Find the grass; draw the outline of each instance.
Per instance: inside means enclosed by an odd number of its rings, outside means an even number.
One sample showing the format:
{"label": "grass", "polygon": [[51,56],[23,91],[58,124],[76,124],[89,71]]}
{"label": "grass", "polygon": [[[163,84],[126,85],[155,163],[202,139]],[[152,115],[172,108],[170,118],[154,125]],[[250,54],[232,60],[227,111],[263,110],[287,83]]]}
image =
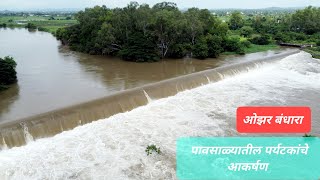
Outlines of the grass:
{"label": "grass", "polygon": [[[247,47],[245,48],[245,52],[246,54],[251,53],[261,52],[271,50],[275,50],[280,49],[280,46],[274,44],[266,45],[259,45],[251,44],[250,47]],[[235,52],[225,52],[221,54],[225,55],[234,55],[238,53]]]}
{"label": "grass", "polygon": [[311,54],[313,58],[315,58],[320,59],[320,47],[314,47],[310,48],[307,48],[303,50]]}
{"label": "grass", "polygon": [[245,53],[252,53],[265,51],[272,50],[280,49],[280,47],[279,46],[274,44],[266,45],[258,45],[252,44],[249,48],[245,48]]}
{"label": "grass", "polygon": [[151,144],[153,145],[148,145],[145,151],[146,152],[148,156],[152,154],[154,152],[158,153],[156,154],[161,154],[161,152],[160,147],[155,146],[157,145]]}
{"label": "grass", "polygon": [[[52,16],[56,19],[52,20],[49,20],[50,17],[44,16],[27,16],[29,17],[21,16],[0,16],[0,24],[4,24],[3,23],[7,24],[7,27],[25,27],[26,23],[32,23],[36,25],[37,27],[41,27],[41,30],[46,32],[55,33],[58,28],[70,26],[78,23],[77,20],[73,19],[68,20],[67,21],[65,16]],[[23,23],[24,24],[19,24],[19,23]]]}
{"label": "grass", "polygon": [[300,45],[305,44],[316,45],[315,39],[311,38],[309,39],[307,39],[303,41],[301,40],[291,40],[288,42],[286,43],[298,44],[302,44]]}

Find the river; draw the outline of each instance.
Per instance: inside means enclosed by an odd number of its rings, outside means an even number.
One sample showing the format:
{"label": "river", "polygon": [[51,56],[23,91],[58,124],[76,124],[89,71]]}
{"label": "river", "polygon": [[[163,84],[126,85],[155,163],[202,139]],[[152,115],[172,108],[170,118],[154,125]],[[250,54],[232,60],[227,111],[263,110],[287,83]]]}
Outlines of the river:
{"label": "river", "polygon": [[[106,119],[94,122],[57,135],[51,138],[41,139],[22,147],[0,151],[0,176],[12,179],[148,179],[175,179],[175,143],[177,138],[189,136],[238,136],[234,126],[236,107],[243,105],[306,105],[312,107],[312,134],[320,136],[320,114],[319,110],[320,94],[320,61],[312,58],[308,53],[301,52],[274,63],[252,70],[247,73],[241,73],[235,76],[228,77],[220,81],[182,92],[174,96],[150,102],[148,105],[137,108],[129,112],[118,114]],[[162,154],[147,156],[144,150],[148,144],[155,144],[161,148]]]}
{"label": "river", "polygon": [[17,69],[18,83],[6,91],[0,93],[0,124],[4,122],[20,119],[94,99],[106,96],[122,90],[128,89],[150,83],[212,68],[226,64],[251,60],[256,58],[272,56],[275,52],[271,51],[243,56],[232,56],[222,57],[218,59],[210,59],[203,61],[191,59],[166,60],[155,63],[140,63],[126,62],[116,58],[105,57],[101,56],[94,56],[73,52],[64,47],[51,34],[44,32],[31,32],[25,29],[0,29],[0,58],[9,55],[15,58],[18,64]]}
{"label": "river", "polygon": [[[36,141],[31,141],[25,146],[0,151],[0,177],[11,179],[176,179],[175,144],[177,138],[189,136],[232,136],[247,135],[237,133],[235,127],[235,115],[237,107],[246,105],[287,106],[310,106],[312,110],[312,134],[320,136],[320,111],[319,107],[320,97],[320,61],[312,58],[310,54],[303,52],[299,52],[277,61],[252,68],[245,72],[236,72],[229,76],[224,76],[222,80],[181,92],[173,96],[160,99],[150,99],[148,104],[123,113],[117,114],[107,118],[78,127],[72,130],[63,132],[53,137],[40,139]],[[147,156],[144,150],[148,144],[155,144],[161,148],[162,154]],[[77,56],[73,54],[71,62],[81,64],[79,60],[74,60]],[[191,61],[195,63],[204,64],[209,61]],[[144,84],[153,80],[145,80]],[[210,66],[205,65],[203,70]],[[178,65],[177,61],[172,61]]]}

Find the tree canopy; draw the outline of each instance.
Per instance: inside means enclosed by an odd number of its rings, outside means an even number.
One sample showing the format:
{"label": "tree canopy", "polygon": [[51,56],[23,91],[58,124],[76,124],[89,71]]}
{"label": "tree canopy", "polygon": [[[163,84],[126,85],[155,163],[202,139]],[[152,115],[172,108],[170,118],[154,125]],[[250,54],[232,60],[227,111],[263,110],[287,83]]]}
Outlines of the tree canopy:
{"label": "tree canopy", "polygon": [[302,10],[298,10],[297,12],[292,15],[291,20],[291,29],[297,32],[303,32],[307,34],[312,34],[320,31],[320,8],[312,7],[311,6]]}
{"label": "tree canopy", "polygon": [[17,74],[15,69],[17,64],[16,63],[12,57],[6,56],[8,57],[0,58],[0,90],[2,90],[6,88],[6,86],[14,83],[17,81],[17,77],[16,74]]}
{"label": "tree canopy", "polygon": [[259,14],[253,15],[246,15],[242,12],[236,11],[230,14],[227,14],[228,20],[222,21],[217,16],[206,9],[191,8],[184,11],[180,11],[175,3],[169,2],[164,2],[156,4],[152,7],[147,4],[140,4],[136,2],[131,2],[126,7],[110,9],[105,6],[97,6],[80,11],[75,16],[79,23],[70,27],[58,29],[56,33],[57,38],[74,50],[91,54],[119,56],[128,61],[147,62],[156,61],[162,58],[179,58],[187,56],[195,57],[201,59],[212,57],[217,57],[224,52],[229,51],[241,54],[246,53],[245,49],[250,47],[251,43],[258,45],[266,45],[277,42],[298,41],[312,41],[318,39],[317,33],[320,32],[320,8],[310,7],[295,12],[291,14],[282,14],[278,15],[274,14],[268,15]]}
{"label": "tree canopy", "polygon": [[225,40],[228,29],[228,25],[220,20],[206,9],[191,8],[184,12],[180,11],[175,3],[168,2],[164,2],[156,4],[152,7],[146,4],[141,5],[136,2],[132,2],[123,8],[110,9],[105,6],[97,6],[93,8],[88,8],[78,13],[75,17],[78,20],[79,24],[69,27],[59,29],[56,34],[57,38],[74,50],[92,54],[109,55],[117,55],[126,60],[133,61],[154,61],[163,58],[172,58],[183,57],[187,55],[193,55],[202,59],[208,57],[217,57],[224,50],[221,43]]}

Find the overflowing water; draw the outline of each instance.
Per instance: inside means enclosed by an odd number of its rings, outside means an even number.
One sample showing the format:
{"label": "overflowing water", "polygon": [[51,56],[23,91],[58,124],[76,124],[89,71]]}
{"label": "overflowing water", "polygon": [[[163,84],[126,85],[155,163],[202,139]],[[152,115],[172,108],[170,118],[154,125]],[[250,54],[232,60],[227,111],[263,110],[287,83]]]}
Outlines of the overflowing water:
{"label": "overflowing water", "polygon": [[[252,69],[262,66],[266,63],[271,63],[275,61],[280,60],[285,57],[300,52],[297,50],[287,50],[270,57],[260,57],[260,59],[254,59],[250,61],[232,64],[183,76],[162,81],[123,91],[84,103],[78,104],[73,106],[67,107],[33,116],[27,118],[0,124],[0,139],[4,139],[0,144],[0,149],[15,147],[24,145],[29,141],[30,137],[35,140],[41,138],[53,136],[64,131],[70,130],[80,125],[86,124],[100,119],[104,119],[116,114],[126,112],[147,104],[154,100],[176,95],[179,92],[195,88],[213,82],[219,81],[227,77],[238,75],[239,73],[248,72]],[[28,131],[28,136],[26,136],[26,127]],[[22,122],[24,126],[20,126]]]}
{"label": "overflowing water", "polygon": [[[193,89],[184,91],[170,97],[151,101],[146,105],[127,112],[117,114],[111,117],[78,127],[72,130],[63,132],[51,138],[40,139],[29,143],[25,146],[0,151],[0,177],[7,179],[113,179],[176,179],[175,170],[175,143],[177,138],[189,136],[238,136],[235,127],[235,115],[237,106],[251,105],[310,106],[312,110],[312,134],[320,136],[320,111],[319,107],[320,97],[320,62],[303,51],[275,62],[258,67],[247,72],[242,72],[235,75],[226,77],[222,80]],[[149,144],[154,144],[161,148],[162,154],[146,155],[145,149]],[[148,100],[148,91],[144,91]]]}

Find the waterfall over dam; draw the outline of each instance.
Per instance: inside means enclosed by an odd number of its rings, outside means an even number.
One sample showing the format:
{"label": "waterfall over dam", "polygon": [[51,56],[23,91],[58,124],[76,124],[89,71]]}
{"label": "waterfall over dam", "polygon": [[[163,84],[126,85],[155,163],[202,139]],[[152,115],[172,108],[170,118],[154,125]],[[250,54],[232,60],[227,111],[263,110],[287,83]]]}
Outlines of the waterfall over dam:
{"label": "waterfall over dam", "polygon": [[116,114],[126,112],[149,103],[150,101],[175,95],[179,92],[198,87],[202,85],[219,81],[227,77],[235,75],[240,73],[244,73],[261,66],[266,63],[270,63],[281,59],[285,57],[299,52],[299,50],[293,49],[277,54],[272,57],[257,59],[250,61],[217,68],[162,81],[140,87],[127,90],[102,98],[84,103],[61,109],[14,121],[1,124],[0,127],[0,148],[5,149],[24,145],[30,141],[36,140],[42,138],[53,136],[64,131],[70,130],[78,126],[109,117]]}

